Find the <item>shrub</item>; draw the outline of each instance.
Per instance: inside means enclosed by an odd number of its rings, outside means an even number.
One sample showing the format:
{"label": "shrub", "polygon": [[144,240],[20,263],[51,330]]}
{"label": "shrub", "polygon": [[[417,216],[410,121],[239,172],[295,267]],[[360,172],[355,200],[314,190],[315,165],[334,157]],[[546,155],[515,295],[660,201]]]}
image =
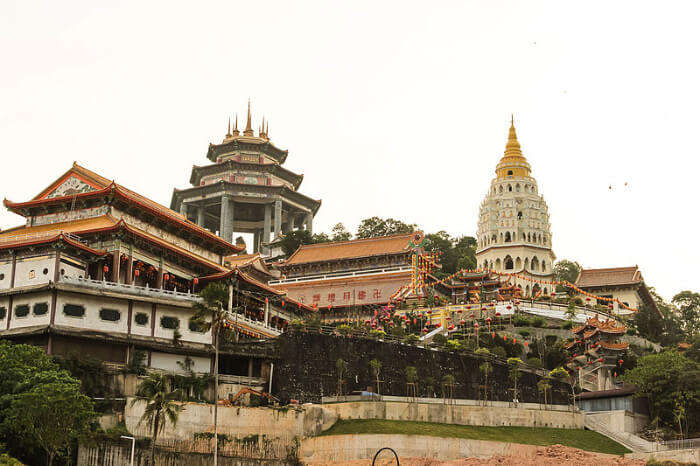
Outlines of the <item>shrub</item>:
{"label": "shrub", "polygon": [[499,346],[498,346],[493,349],[492,353],[496,356],[501,358],[505,358],[507,354],[505,349],[503,347]]}
{"label": "shrub", "polygon": [[531,322],[529,321],[531,320],[526,317],[520,316],[514,316],[512,320],[514,326],[518,327],[529,326],[530,326]]}
{"label": "shrub", "polygon": [[568,330],[569,330],[573,328],[573,322],[571,321],[566,321],[565,323],[561,325],[561,329]]}
{"label": "shrub", "polygon": [[420,339],[417,335],[413,334],[408,334],[403,340],[404,343],[409,344],[415,345],[416,344],[420,341]]}
{"label": "shrub", "polygon": [[386,336],[386,332],[385,332],[381,330],[373,329],[375,330],[371,330],[369,333],[370,338],[374,339],[378,339],[382,338]]}
{"label": "shrub", "polygon": [[549,376],[554,378],[563,379],[568,377],[569,375],[567,371],[562,367],[560,366],[550,371]]}
{"label": "shrub", "polygon": [[636,333],[635,329],[631,328],[629,328],[626,330],[626,334],[629,335],[635,335]]}
{"label": "shrub", "polygon": [[342,335],[346,336],[350,335],[352,331],[352,327],[349,325],[345,324],[338,326],[338,332]]}
{"label": "shrub", "polygon": [[433,343],[440,346],[444,346],[445,345],[447,341],[447,336],[446,338],[443,334],[439,333],[433,337]]}
{"label": "shrub", "polygon": [[524,337],[527,337],[531,335],[531,333],[530,331],[525,329],[522,329],[518,331],[519,334]]}
{"label": "shrub", "polygon": [[460,349],[462,345],[461,344],[458,340],[451,339],[446,342],[445,346],[448,350],[452,351],[456,351]]}
{"label": "shrub", "polygon": [[538,368],[542,368],[543,366],[539,358],[535,357],[531,357],[526,360],[527,365]]}
{"label": "shrub", "polygon": [[544,318],[540,317],[535,317],[531,322],[531,324],[533,327],[540,328],[546,325],[546,321]]}

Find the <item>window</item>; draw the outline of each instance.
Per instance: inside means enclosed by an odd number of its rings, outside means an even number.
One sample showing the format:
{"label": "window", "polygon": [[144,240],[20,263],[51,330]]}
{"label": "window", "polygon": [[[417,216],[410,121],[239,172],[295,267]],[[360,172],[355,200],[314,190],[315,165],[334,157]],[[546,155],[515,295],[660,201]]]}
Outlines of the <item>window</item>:
{"label": "window", "polygon": [[162,318],[161,316],[160,324],[162,328],[169,329],[178,329],[180,324],[180,322],[178,318],[170,316],[163,316]]}
{"label": "window", "polygon": [[517,213],[517,217],[520,221],[523,217],[522,211],[520,211]]}
{"label": "window", "polygon": [[198,323],[194,321],[190,320],[189,323],[189,330],[193,332],[200,333],[205,333],[206,331],[204,328],[203,324]]}
{"label": "window", "polygon": [[5,319],[7,312],[6,308],[4,307],[0,307],[0,320]]}
{"label": "window", "polygon": [[35,272],[34,270],[30,270],[29,273],[29,279],[34,279],[36,275],[35,276]]}
{"label": "window", "polygon": [[121,314],[118,310],[102,308],[99,312],[100,319],[106,321],[115,322],[120,320]]}
{"label": "window", "polygon": [[513,190],[512,186],[510,185],[508,185],[508,192],[512,192]]}
{"label": "window", "polygon": [[15,315],[20,318],[22,317],[26,317],[29,313],[29,305],[19,305],[15,307]]}
{"label": "window", "polygon": [[504,261],[504,265],[506,270],[512,270],[514,266],[512,258],[510,256],[506,256],[505,260]]}
{"label": "window", "polygon": [[35,303],[33,307],[33,314],[36,316],[45,315],[48,311],[48,303],[44,302],[45,303]]}
{"label": "window", "polygon": [[3,273],[0,273],[0,281],[4,280],[5,276]]}
{"label": "window", "polygon": [[48,275],[48,268],[44,268],[42,272],[44,276],[45,275]]}
{"label": "window", "polygon": [[81,305],[73,304],[65,304],[63,310],[64,314],[71,317],[76,317],[80,318],[85,316],[85,307]]}
{"label": "window", "polygon": [[149,319],[148,314],[144,313],[136,313],[134,320],[137,325],[145,325],[147,324]]}
{"label": "window", "polygon": [[513,175],[513,171],[512,170],[508,170],[507,173],[507,175],[511,176]]}

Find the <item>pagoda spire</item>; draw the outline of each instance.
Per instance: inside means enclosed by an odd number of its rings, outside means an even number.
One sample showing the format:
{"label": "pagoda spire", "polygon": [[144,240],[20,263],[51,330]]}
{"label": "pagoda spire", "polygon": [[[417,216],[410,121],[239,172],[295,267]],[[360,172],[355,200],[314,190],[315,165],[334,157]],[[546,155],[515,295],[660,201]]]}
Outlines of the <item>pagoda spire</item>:
{"label": "pagoda spire", "polygon": [[497,179],[502,179],[514,176],[530,176],[531,168],[527,160],[523,155],[514,124],[514,117],[511,113],[511,124],[509,128],[507,141],[503,156],[496,168]]}
{"label": "pagoda spire", "polygon": [[232,136],[231,131],[231,120],[229,116],[228,123],[226,137],[226,138],[230,138]]}
{"label": "pagoda spire", "polygon": [[237,113],[235,113],[234,124],[232,135],[234,136],[238,136],[240,134],[237,127]]}
{"label": "pagoda spire", "polygon": [[514,121],[513,114],[511,114],[511,126],[510,124],[508,139],[504,153],[505,156],[518,156],[522,157],[522,153],[520,144],[517,139],[516,130],[514,126]]}
{"label": "pagoda spire", "polygon": [[246,127],[243,133],[246,136],[254,136],[254,132],[252,128],[251,116],[250,99],[249,99],[248,103],[247,120]]}

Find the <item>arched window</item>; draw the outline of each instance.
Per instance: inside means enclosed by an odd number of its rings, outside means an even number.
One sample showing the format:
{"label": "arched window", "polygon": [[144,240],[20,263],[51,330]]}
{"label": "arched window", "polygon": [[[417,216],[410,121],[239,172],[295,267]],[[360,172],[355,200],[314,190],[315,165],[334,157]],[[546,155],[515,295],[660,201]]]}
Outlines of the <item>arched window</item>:
{"label": "arched window", "polygon": [[524,267],[526,270],[529,269],[530,264],[529,259],[530,258],[525,258],[524,261]]}
{"label": "arched window", "polygon": [[522,267],[522,261],[520,257],[517,257],[515,261],[515,268],[516,270],[520,270]]}
{"label": "arched window", "polygon": [[527,235],[527,241],[530,242],[531,242],[531,236],[529,232]]}
{"label": "arched window", "polygon": [[515,187],[516,191],[516,192],[520,192],[520,185],[518,184],[517,183]]}
{"label": "arched window", "polygon": [[512,185],[509,184],[508,187],[508,192],[512,192],[513,190]]}
{"label": "arched window", "polygon": [[483,264],[483,268],[486,269],[490,268],[489,267],[488,261],[486,259]]}
{"label": "arched window", "polygon": [[503,243],[503,234],[501,231],[500,236],[500,243]]}
{"label": "arched window", "polygon": [[501,270],[501,262],[500,258],[497,258],[495,262],[495,269],[497,270]]}
{"label": "arched window", "polygon": [[536,258],[538,257],[533,257],[531,261],[531,267],[533,271],[538,271],[539,267],[539,260]]}
{"label": "arched window", "polygon": [[530,284],[526,285],[525,292],[525,296],[530,296],[530,285],[528,285]]}
{"label": "arched window", "polygon": [[491,241],[492,243],[496,243],[497,239],[497,238],[496,234],[493,234],[492,237],[492,241]]}
{"label": "arched window", "polygon": [[518,211],[517,216],[518,220],[521,220],[523,217],[523,215],[522,211]]}
{"label": "arched window", "polygon": [[543,291],[544,295],[549,295],[548,291],[549,290],[545,287]]}
{"label": "arched window", "polygon": [[543,260],[541,265],[542,267],[542,272],[546,272],[547,270],[546,264],[544,260]]}
{"label": "arched window", "polygon": [[507,173],[508,176],[512,176],[513,175],[513,171],[512,170],[508,170]]}
{"label": "arched window", "polygon": [[499,193],[503,193],[503,186],[499,186]]}
{"label": "arched window", "polygon": [[506,232],[505,237],[505,242],[511,242],[511,234],[510,232]]}
{"label": "arched window", "polygon": [[508,255],[504,260],[504,268],[507,270],[513,270],[514,266],[512,258]]}

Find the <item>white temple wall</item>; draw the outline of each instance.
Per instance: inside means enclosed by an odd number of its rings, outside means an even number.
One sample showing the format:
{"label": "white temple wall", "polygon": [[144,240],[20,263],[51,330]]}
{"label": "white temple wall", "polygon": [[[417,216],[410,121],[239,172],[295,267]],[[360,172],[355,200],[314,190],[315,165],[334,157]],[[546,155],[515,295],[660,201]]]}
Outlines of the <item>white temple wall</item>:
{"label": "white temple wall", "polygon": [[[8,316],[11,311],[8,306],[9,306],[9,298],[7,297],[0,297],[0,309],[4,308],[5,310],[5,316],[1,318],[0,319],[0,331],[5,330],[7,327],[7,322]],[[0,314],[1,316],[1,311]]]}
{"label": "white temple wall", "polygon": [[165,316],[174,317],[180,320],[178,329],[180,332],[183,340],[201,343],[211,343],[212,339],[210,331],[204,333],[194,332],[189,329],[189,319],[193,314],[193,310],[158,305],[156,311],[155,336],[161,338],[173,339],[174,330],[165,328],[161,325],[161,318]]}
{"label": "white temple wall", "polygon": [[[132,311],[133,313],[131,331],[133,335],[147,336],[151,336],[151,330],[152,304],[144,302],[134,302]],[[140,313],[146,314],[148,320],[145,324],[141,325],[136,322],[136,316]]]}
{"label": "white temple wall", "polygon": [[[128,304],[127,300],[115,299],[89,295],[85,295],[73,293],[58,293],[55,321],[55,325],[63,325],[77,328],[90,329],[114,333],[122,333],[126,334],[128,330]],[[83,317],[76,317],[68,315],[63,311],[66,304],[84,305],[85,311]],[[118,321],[111,321],[103,320],[100,316],[100,309],[112,309],[120,312],[120,317]]]}
{"label": "white temple wall", "polygon": [[11,259],[6,261],[0,261],[0,289],[6,289],[10,288],[12,269],[12,263]]}
{"label": "white temple wall", "polygon": [[[150,367],[169,371],[183,373],[184,371],[179,362],[183,364],[187,356],[186,355],[157,352],[151,352],[151,365]],[[189,356],[193,363],[192,370],[197,373],[209,373],[211,369],[211,359],[207,357],[195,356]]]}
{"label": "white temple wall", "polygon": [[[17,328],[44,325],[49,325],[51,312],[50,308],[52,296],[50,292],[43,292],[14,296],[12,314],[10,328]],[[48,303],[48,309],[46,313],[42,315],[35,315],[33,307],[38,303]],[[29,305],[29,313],[23,317],[18,317],[16,314],[17,307],[26,305]]]}
{"label": "white temple wall", "polygon": [[55,256],[42,255],[35,257],[18,258],[16,263],[15,280],[14,287],[19,287],[43,284],[53,280],[54,276]]}

